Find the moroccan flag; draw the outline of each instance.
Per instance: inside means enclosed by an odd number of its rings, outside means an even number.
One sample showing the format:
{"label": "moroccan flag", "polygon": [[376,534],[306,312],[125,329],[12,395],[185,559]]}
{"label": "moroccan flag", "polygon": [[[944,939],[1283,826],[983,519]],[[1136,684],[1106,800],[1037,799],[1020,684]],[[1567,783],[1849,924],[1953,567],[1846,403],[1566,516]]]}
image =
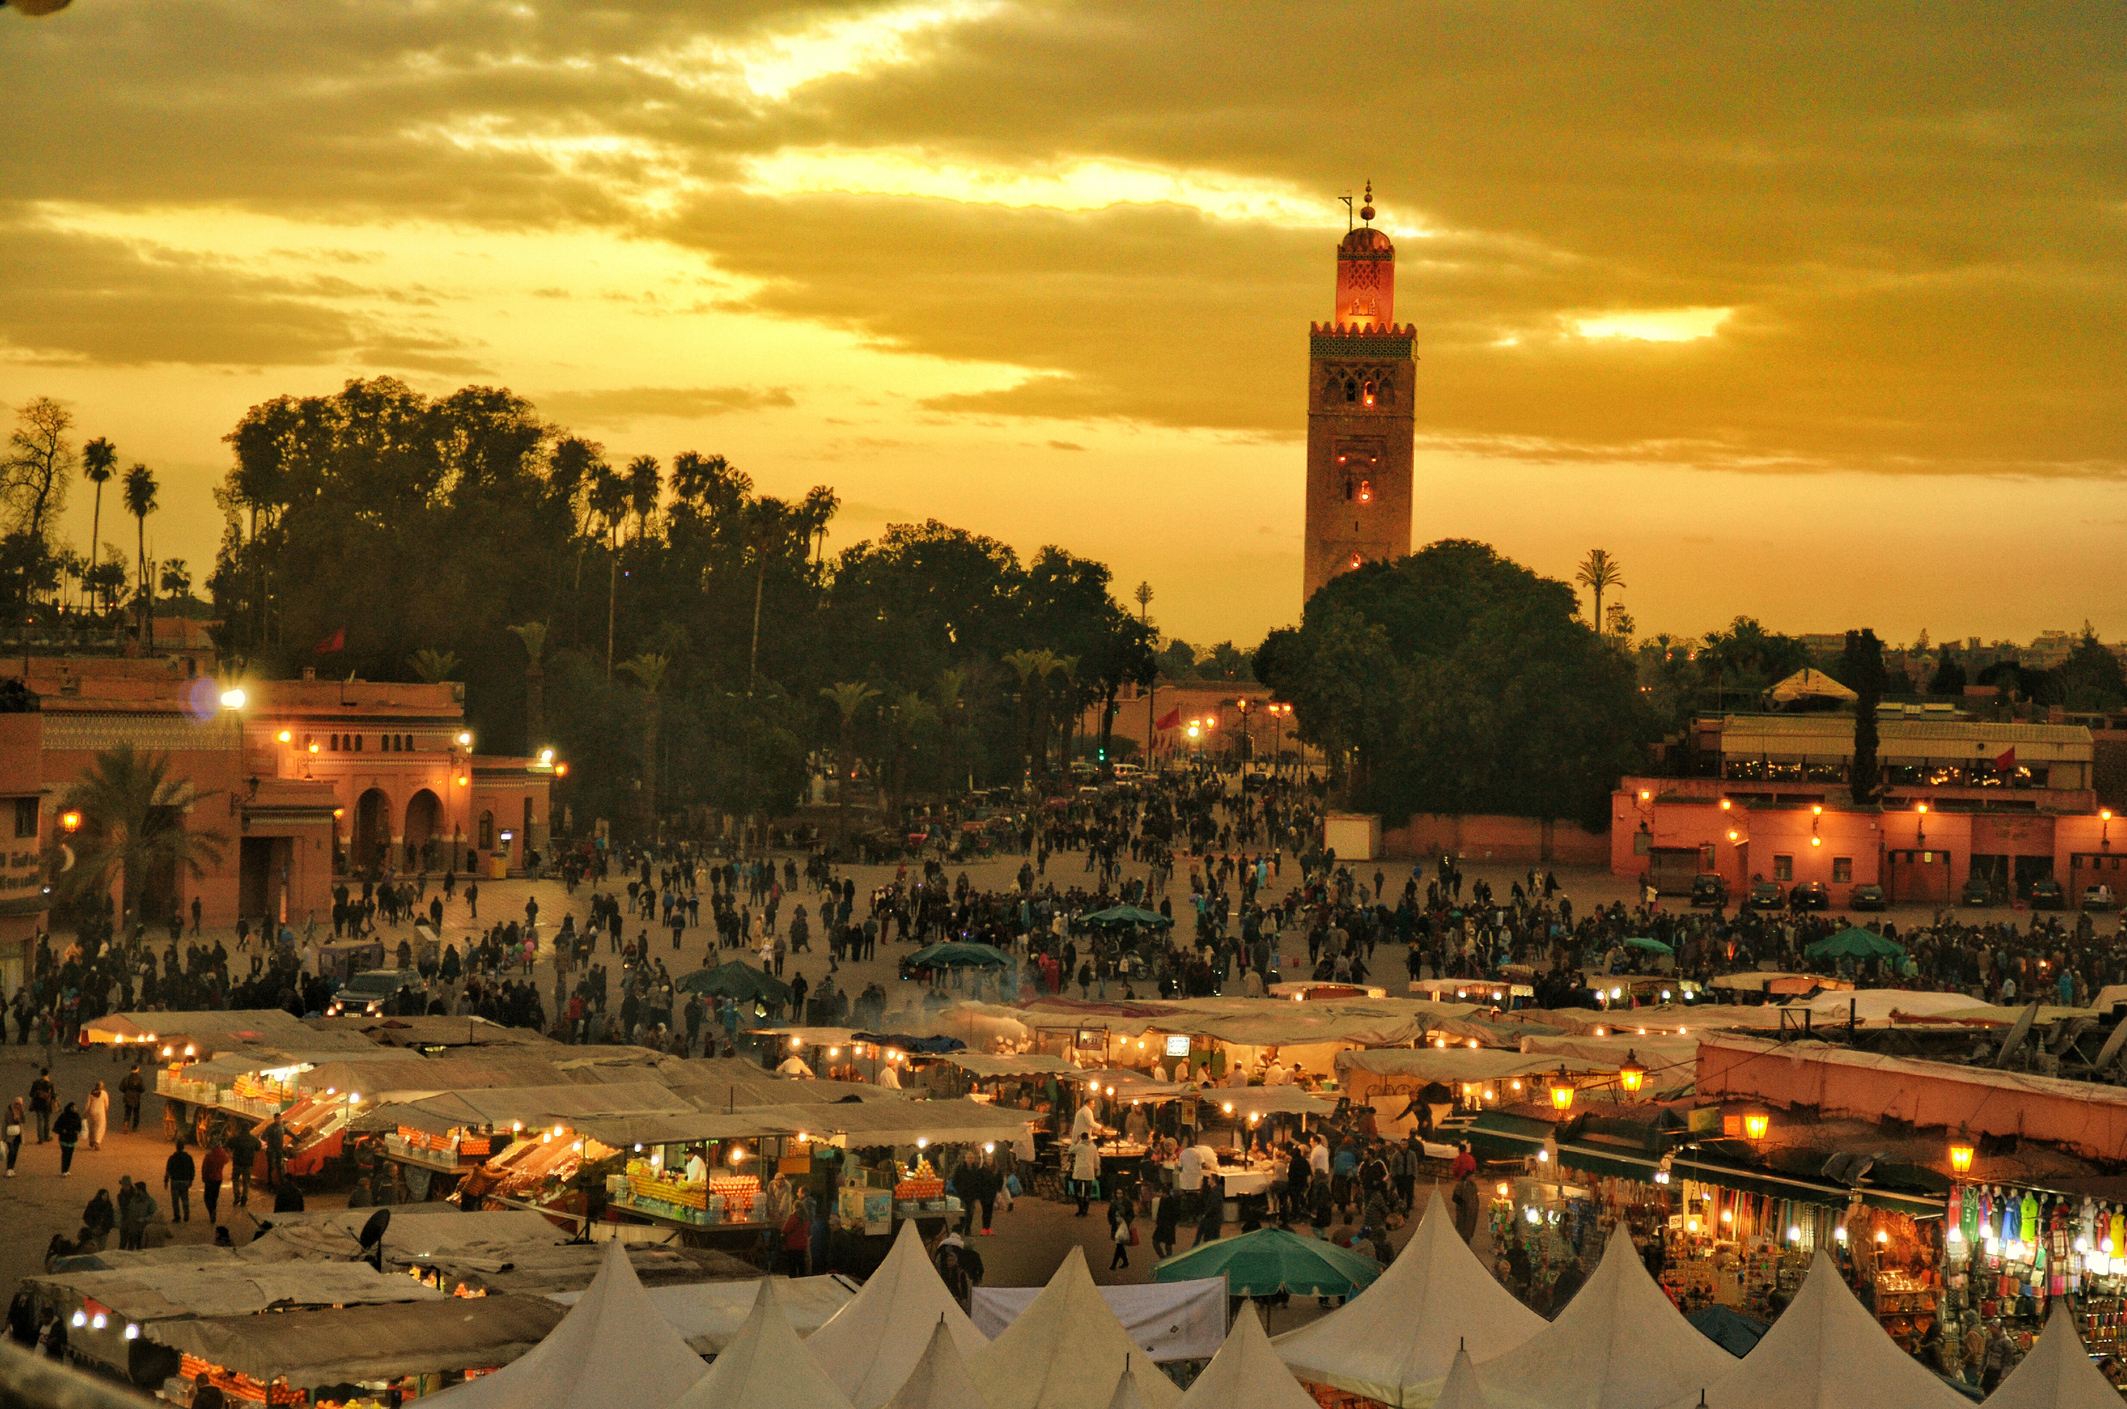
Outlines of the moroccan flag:
{"label": "moroccan flag", "polygon": [[2014,771],[2017,766],[2015,747],[2011,746],[1994,759],[1995,770],[2000,773],[2006,773]]}
{"label": "moroccan flag", "polygon": [[1167,714],[1156,721],[1154,726],[1158,730],[1166,730],[1179,727],[1181,720],[1181,714],[1178,706]]}
{"label": "moroccan flag", "polygon": [[314,654],[321,654],[337,652],[343,650],[345,645],[345,628],[338,629],[329,637],[319,643],[314,649]]}

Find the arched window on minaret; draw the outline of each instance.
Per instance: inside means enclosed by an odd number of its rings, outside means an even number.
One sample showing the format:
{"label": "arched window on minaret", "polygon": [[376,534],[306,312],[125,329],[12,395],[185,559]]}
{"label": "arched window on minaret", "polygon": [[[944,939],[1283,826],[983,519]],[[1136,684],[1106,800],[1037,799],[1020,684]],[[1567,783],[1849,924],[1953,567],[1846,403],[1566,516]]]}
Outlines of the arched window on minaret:
{"label": "arched window on minaret", "polygon": [[1357,401],[1358,397],[1357,382],[1347,379],[1344,384],[1344,390],[1345,400],[1349,403]]}

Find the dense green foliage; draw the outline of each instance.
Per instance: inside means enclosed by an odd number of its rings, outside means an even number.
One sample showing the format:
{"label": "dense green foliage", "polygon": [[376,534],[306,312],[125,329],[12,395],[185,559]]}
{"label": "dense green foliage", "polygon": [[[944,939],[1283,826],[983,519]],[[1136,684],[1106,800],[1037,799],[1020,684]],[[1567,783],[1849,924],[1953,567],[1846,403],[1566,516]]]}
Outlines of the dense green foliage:
{"label": "dense green foliage", "polygon": [[1308,603],[1301,627],[1272,633],[1256,656],[1256,676],[1292,702],[1303,739],[1328,751],[1333,767],[1347,768],[1353,805],[1397,819],[1416,812],[1496,813],[1600,821],[1618,776],[1640,765],[1651,725],[1627,657],[1577,619],[1574,589],[1512,563],[1481,543],[1448,539],[1397,562],[1371,564],[1335,579]]}
{"label": "dense green foliage", "polygon": [[[1015,780],[1023,758],[1063,760],[1064,731],[1086,705],[1153,671],[1144,630],[1109,594],[1108,569],[1049,546],[1024,566],[1005,545],[938,522],[896,526],[825,561],[817,551],[838,505],[825,486],[792,503],[757,493],[750,478],[720,457],[690,453],[609,466],[601,446],[548,426],[529,403],[502,389],[470,387],[434,400],[383,377],[350,383],[337,396],[277,399],[253,408],[228,438],[236,460],[220,496],[228,523],[212,582],[225,651],[267,675],[358,673],[369,679],[417,679],[453,664],[484,752],[557,747],[573,764],[566,797],[578,813],[640,823],[651,798],[662,815],[697,806],[737,814],[785,811],[802,793],[808,751],[849,746],[881,783],[902,796],[971,775],[980,783]],[[879,692],[847,729],[821,690],[841,682],[866,682]],[[1035,648],[1053,652],[1052,665],[1031,685],[1005,659]],[[343,649],[319,651],[344,631]]]}

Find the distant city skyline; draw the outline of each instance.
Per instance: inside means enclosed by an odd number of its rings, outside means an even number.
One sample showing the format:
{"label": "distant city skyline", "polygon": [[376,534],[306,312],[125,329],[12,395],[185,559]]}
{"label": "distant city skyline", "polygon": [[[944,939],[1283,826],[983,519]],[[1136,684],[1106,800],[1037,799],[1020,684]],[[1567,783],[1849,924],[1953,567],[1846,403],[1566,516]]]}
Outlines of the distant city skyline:
{"label": "distant city skyline", "polygon": [[[1868,626],[1889,642],[1954,621],[1961,635],[2024,641],[2087,617],[2107,642],[2127,637],[2117,553],[2127,519],[2127,400],[2120,397],[2127,17],[2115,8],[1941,15],[1862,3],[1765,33],[1723,11],[1612,19],[1514,4],[1335,12],[1259,3],[1203,9],[986,0],[814,7],[291,7],[252,0],[157,8],[84,0],[41,20],[0,12],[0,78],[16,101],[0,165],[0,403],[51,394],[162,480],[152,551],[212,571],[226,435],[249,405],[383,372],[435,394],[471,382],[509,386],[613,456],[724,453],[773,494],[830,483],[846,501],[827,550],[933,515],[1032,552],[1052,540],[1155,588],[1154,621],[1172,637],[1249,644],[1298,615],[1309,323],[1332,316],[1327,266],[1366,181],[1398,250],[1397,319],[1416,328],[1414,544],[1473,537],[1560,581],[1597,545],[1619,558],[1638,634],[1700,635],[1744,614],[1790,634]],[[77,482],[62,531],[86,546],[90,497]]]}

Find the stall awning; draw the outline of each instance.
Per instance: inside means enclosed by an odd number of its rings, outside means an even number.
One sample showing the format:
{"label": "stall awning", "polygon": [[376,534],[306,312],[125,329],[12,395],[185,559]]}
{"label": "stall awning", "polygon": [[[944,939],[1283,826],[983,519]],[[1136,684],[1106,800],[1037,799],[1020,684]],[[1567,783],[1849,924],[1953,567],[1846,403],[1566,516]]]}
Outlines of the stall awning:
{"label": "stall awning", "polygon": [[939,1059],[956,1067],[979,1080],[1055,1076],[1062,1080],[1087,1081],[1094,1078],[1087,1070],[1061,1058],[1039,1054],[1000,1056],[960,1052],[945,1055]]}
{"label": "stall awning", "polygon": [[502,1366],[516,1360],[549,1334],[564,1316],[566,1308],[544,1297],[493,1295],[482,1297],[451,1297],[432,1302],[178,1320],[158,1323],[147,1334],[157,1342],[261,1382],[281,1377],[297,1388]]}
{"label": "stall awning", "polygon": [[1562,1065],[1570,1071],[1598,1071],[1615,1069],[1616,1063],[1555,1055],[1530,1055],[1515,1051],[1480,1048],[1450,1047],[1340,1052],[1334,1061],[1340,1073],[1357,1070],[1379,1076],[1448,1083],[1497,1081],[1558,1071]]}

